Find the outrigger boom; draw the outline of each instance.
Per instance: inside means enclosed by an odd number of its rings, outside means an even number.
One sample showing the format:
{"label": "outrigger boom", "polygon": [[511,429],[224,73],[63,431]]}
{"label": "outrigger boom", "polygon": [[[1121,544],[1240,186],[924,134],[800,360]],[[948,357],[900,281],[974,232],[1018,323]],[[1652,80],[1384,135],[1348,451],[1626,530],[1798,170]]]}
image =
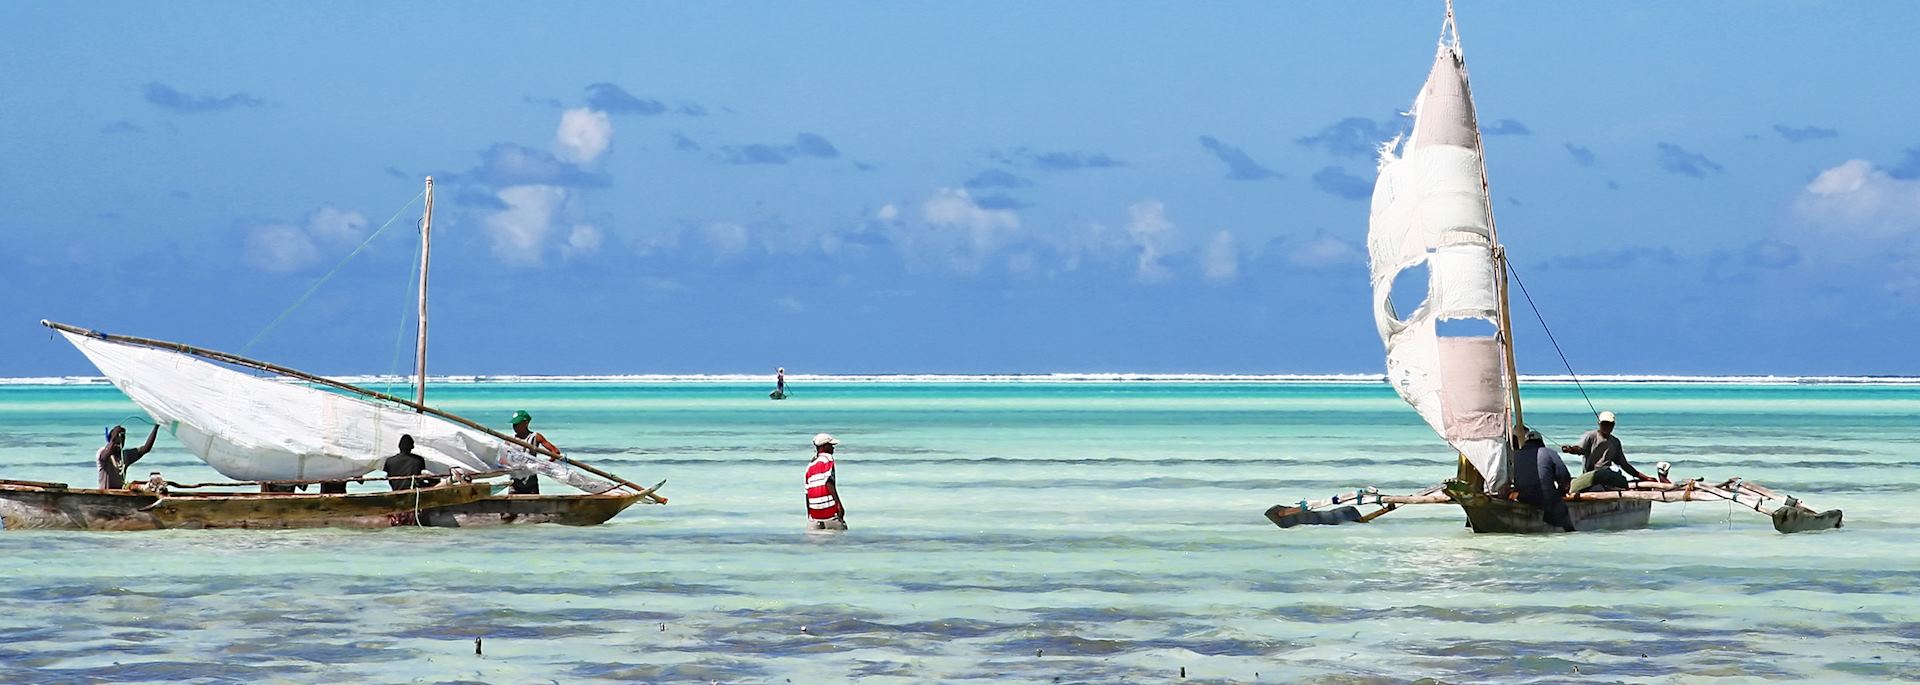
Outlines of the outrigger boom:
{"label": "outrigger boom", "polygon": [[[1769,517],[1776,531],[1784,534],[1842,528],[1843,511],[1836,509],[1819,512],[1795,497],[1784,495],[1762,485],[1735,478],[1713,484],[1701,477],[1676,483],[1643,481],[1631,484],[1629,489],[1574,493],[1565,496],[1569,505],[1613,501],[1664,502],[1725,501]],[[1327,525],[1352,522],[1366,522],[1406,505],[1429,504],[1454,504],[1459,498],[1448,493],[1450,481],[1409,495],[1382,495],[1377,488],[1367,487],[1321,499],[1271,507],[1264,514],[1281,529],[1300,525]],[[1380,506],[1378,510],[1362,515],[1358,506]],[[1510,506],[1533,508],[1516,502],[1507,502]]]}

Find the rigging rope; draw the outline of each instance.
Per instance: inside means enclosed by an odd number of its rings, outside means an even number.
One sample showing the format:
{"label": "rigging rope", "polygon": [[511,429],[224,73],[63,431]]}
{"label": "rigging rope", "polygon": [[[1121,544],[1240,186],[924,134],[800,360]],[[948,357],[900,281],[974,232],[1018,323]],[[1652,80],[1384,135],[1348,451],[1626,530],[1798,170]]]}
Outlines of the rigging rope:
{"label": "rigging rope", "polygon": [[312,286],[242,347],[239,354],[244,355],[265,335],[276,327],[286,316],[306,302],[320,287],[334,276],[349,262],[390,226],[427,192],[423,189],[420,193],[410,200],[382,225],[357,246],[332,269],[315,282]]}
{"label": "rigging rope", "polygon": [[[409,280],[406,288],[407,296],[405,304],[397,331],[388,375],[387,394],[393,395],[392,391],[394,384],[393,379],[398,378],[398,361],[403,348],[407,329],[407,321],[414,312],[415,293],[418,285],[418,276],[421,265],[420,252],[416,250],[413,266],[409,273]],[[408,389],[412,389],[412,381]]]}
{"label": "rigging rope", "polygon": [[1525,287],[1519,275],[1509,259],[1505,265],[1507,270],[1513,277],[1514,282],[1518,285],[1529,305],[1563,363],[1575,385],[1588,405],[1591,413],[1598,417],[1598,412],[1580,381],[1557,342],[1550,328]]}

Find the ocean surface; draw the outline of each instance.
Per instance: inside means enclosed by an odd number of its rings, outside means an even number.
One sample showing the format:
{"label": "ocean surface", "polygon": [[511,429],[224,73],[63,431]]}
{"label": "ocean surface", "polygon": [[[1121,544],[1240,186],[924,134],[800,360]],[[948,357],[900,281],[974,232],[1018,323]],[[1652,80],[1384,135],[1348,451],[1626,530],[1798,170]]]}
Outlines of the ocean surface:
{"label": "ocean surface", "polygon": [[[1644,682],[1880,682],[1920,679],[1920,389],[1914,384],[1589,383],[1596,405],[1619,412],[1627,453],[1642,469],[1669,460],[1676,476],[1745,477],[1847,514],[1843,530],[1780,536],[1759,514],[1716,503],[1657,504],[1649,530],[1549,536],[1473,535],[1451,505],[1403,508],[1370,524],[1278,530],[1261,516],[1266,507],[1365,486],[1411,492],[1451,475],[1453,456],[1384,385],[1374,382],[911,381],[797,381],[792,400],[769,402],[763,381],[471,382],[435,386],[431,403],[501,427],[516,408],[570,454],[646,483],[666,478],[670,506],[637,506],[605,526],[293,531],[0,532],[0,683],[283,682],[1157,683]],[[0,477],[90,484],[102,427],[138,411],[109,385],[0,384]],[[842,535],[802,532],[802,473],[816,431],[841,437],[840,474],[852,530]],[[1527,388],[1527,417],[1554,442],[1574,442],[1592,418],[1573,385],[1538,383]],[[132,470],[185,482],[218,478],[163,434],[158,450]]]}

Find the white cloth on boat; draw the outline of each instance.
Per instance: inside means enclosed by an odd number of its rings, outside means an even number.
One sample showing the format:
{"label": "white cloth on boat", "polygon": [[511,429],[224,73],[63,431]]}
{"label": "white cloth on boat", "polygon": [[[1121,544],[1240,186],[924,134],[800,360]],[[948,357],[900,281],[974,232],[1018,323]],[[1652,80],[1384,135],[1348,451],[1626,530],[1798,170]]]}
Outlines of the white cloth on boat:
{"label": "white cloth on boat", "polygon": [[[1376,326],[1385,348],[1388,381],[1407,403],[1482,474],[1489,491],[1500,491],[1508,481],[1506,436],[1511,413],[1505,373],[1505,343],[1493,335],[1441,335],[1440,321],[1480,320],[1486,330],[1497,330],[1499,306],[1498,275],[1491,239],[1492,218],[1483,178],[1478,128],[1466,89],[1464,67],[1454,46],[1442,45],[1413,109],[1414,128],[1397,151],[1385,149],[1371,207],[1368,246]],[[1394,302],[1391,297],[1396,277],[1423,264],[1428,272],[1424,298],[1418,303]]]}
{"label": "white cloth on boat", "polygon": [[403,434],[413,435],[416,452],[427,459],[430,473],[444,474],[456,466],[474,472],[490,471],[497,458],[499,439],[440,418],[293,381],[251,375],[183,353],[109,341],[61,331],[117,388],[201,459],[224,476],[244,480],[330,480],[357,477],[381,468]]}
{"label": "white cloth on boat", "polygon": [[509,471],[517,478],[538,474],[563,482],[581,491],[597,494],[613,489],[617,484],[601,480],[573,468],[566,464],[543,455],[534,454],[525,448],[513,443],[503,441],[500,445],[499,467]]}

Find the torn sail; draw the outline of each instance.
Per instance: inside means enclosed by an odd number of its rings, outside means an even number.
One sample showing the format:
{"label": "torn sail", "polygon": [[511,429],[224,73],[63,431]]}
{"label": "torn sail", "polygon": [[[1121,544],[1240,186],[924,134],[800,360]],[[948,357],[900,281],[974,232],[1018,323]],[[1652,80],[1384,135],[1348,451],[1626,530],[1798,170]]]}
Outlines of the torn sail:
{"label": "torn sail", "polygon": [[[1372,201],[1368,241],[1375,322],[1386,349],[1387,378],[1396,391],[1482,474],[1490,491],[1502,488],[1507,480],[1506,456],[1511,412],[1504,372],[1504,342],[1496,336],[1440,336],[1440,321],[1476,319],[1498,326],[1499,303],[1488,198],[1484,181],[1479,132],[1457,43],[1441,45],[1430,75],[1414,103],[1412,133],[1384,151]],[[1424,300],[1409,311],[1398,310],[1390,295],[1396,277],[1404,271],[1425,265],[1428,277]]]}

